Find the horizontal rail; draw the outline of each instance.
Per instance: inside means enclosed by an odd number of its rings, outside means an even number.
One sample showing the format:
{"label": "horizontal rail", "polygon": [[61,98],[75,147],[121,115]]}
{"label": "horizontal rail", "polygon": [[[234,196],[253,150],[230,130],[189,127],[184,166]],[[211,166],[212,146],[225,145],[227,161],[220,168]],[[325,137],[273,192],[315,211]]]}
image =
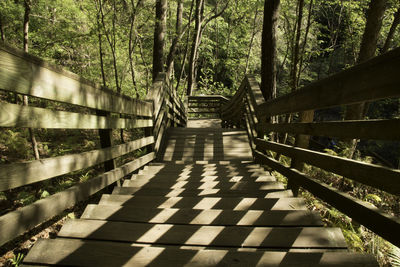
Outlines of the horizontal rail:
{"label": "horizontal rail", "polygon": [[301,159],[301,161],[323,169],[343,176],[356,181],[396,195],[400,195],[400,171],[376,165],[340,157],[287,145],[267,141],[256,138],[255,142],[258,149],[272,150],[280,154],[283,154],[292,158]]}
{"label": "horizontal rail", "polygon": [[229,98],[225,97],[221,95],[205,95],[203,96],[190,96],[188,97],[189,101],[208,100],[220,100],[229,101]]}
{"label": "horizontal rail", "polygon": [[149,153],[144,156],[103,174],[84,183],[76,185],[59,193],[50,196],[44,199],[36,201],[32,204],[15,211],[10,212],[0,217],[0,246],[11,240],[21,234],[52,218],[77,203],[86,199],[90,196],[110,185],[155,159],[155,153]]}
{"label": "horizontal rail", "polygon": [[77,75],[45,62],[40,59],[15,49],[0,44],[0,89],[17,93],[70,104],[111,112],[136,115],[141,116],[152,116],[152,107],[151,103],[116,94],[113,92],[88,81]]}
{"label": "horizontal rail", "polygon": [[329,204],[333,206],[359,223],[364,225],[372,231],[376,233],[395,245],[400,247],[400,220],[394,216],[389,215],[383,212],[369,203],[357,199],[330,186],[324,184],[316,180],[309,177],[295,169],[287,167],[275,160],[257,151],[256,151],[255,156],[257,161],[261,162],[280,172],[283,175],[293,180],[302,187]]}
{"label": "horizontal rail", "polygon": [[0,169],[0,191],[6,190],[48,179],[75,171],[87,168],[95,165],[121,156],[154,143],[154,139],[152,136],[143,138],[123,144],[115,146],[91,151],[78,154],[73,154],[45,159],[37,160],[31,162],[7,164],[3,165]]}
{"label": "horizontal rail", "polygon": [[278,123],[274,124],[266,123],[261,123],[257,125],[257,130],[269,132],[269,131],[285,133],[303,134],[315,136],[333,137],[346,139],[347,138],[369,139],[388,140],[400,140],[400,119],[392,119],[388,120],[375,120],[353,121],[334,121],[324,122],[302,123]]}
{"label": "horizontal rail", "polygon": [[154,124],[151,119],[127,119],[108,116],[107,117],[62,111],[57,111],[41,108],[5,103],[0,103],[0,127],[14,127],[37,128],[60,129],[128,129],[150,127]]}
{"label": "horizontal rail", "polygon": [[390,97],[395,97],[400,96],[400,76],[398,72],[400,68],[400,47],[389,52],[336,74],[316,82],[310,84],[296,91],[261,104],[258,108],[257,115],[261,117],[278,115],[317,109],[328,108],[334,106],[351,104],[355,103],[375,100]]}

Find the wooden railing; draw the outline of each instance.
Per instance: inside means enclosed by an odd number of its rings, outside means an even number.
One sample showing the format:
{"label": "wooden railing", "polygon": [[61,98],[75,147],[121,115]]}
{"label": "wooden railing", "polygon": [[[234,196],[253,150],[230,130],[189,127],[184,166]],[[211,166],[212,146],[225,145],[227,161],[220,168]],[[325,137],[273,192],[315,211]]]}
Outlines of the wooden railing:
{"label": "wooden railing", "polygon": [[[88,81],[79,76],[30,55],[0,43],[0,90],[31,96],[49,101],[54,101],[84,108],[85,113],[59,111],[4,102],[0,102],[0,131],[6,127],[62,129],[100,129],[101,148],[86,152],[36,160],[28,162],[4,164],[0,165],[0,192],[47,180],[105,162],[105,173],[83,183],[79,183],[65,190],[8,213],[0,217],[0,246],[12,239],[61,213],[66,209],[87,198],[119,180],[155,159],[166,128],[186,125],[186,113],[184,105],[169,88],[165,81],[165,74],[159,74],[148,96],[149,100],[144,101],[117,94]],[[143,138],[113,146],[111,140],[111,129],[132,129],[134,128],[144,128],[146,133]],[[137,150],[148,147],[147,154],[132,161],[117,167],[114,160]]]}
{"label": "wooden railing", "polygon": [[365,202],[309,176],[295,168],[286,165],[275,159],[272,152],[291,158],[292,166],[294,161],[301,162],[311,165],[397,196],[400,196],[400,171],[376,165],[285,144],[274,142],[267,137],[271,132],[315,136],[322,136],[347,140],[354,138],[400,141],[400,119],[347,121],[276,123],[269,123],[271,117],[310,110],[321,109],[386,98],[400,96],[400,48],[388,53],[324,79],[310,84],[294,92],[272,100],[264,101],[258,84],[253,76],[246,76],[238,90],[229,103],[222,108],[222,117],[224,125],[246,128],[248,133],[255,160],[266,165],[287,177],[290,184],[298,185],[344,213],[353,219],[394,244],[400,247],[400,218],[385,213],[369,203]]}
{"label": "wooden railing", "polygon": [[221,107],[228,103],[229,99],[223,96],[219,95],[204,95],[202,96],[189,96],[187,99],[188,110],[188,114],[193,117],[216,118],[221,118]]}

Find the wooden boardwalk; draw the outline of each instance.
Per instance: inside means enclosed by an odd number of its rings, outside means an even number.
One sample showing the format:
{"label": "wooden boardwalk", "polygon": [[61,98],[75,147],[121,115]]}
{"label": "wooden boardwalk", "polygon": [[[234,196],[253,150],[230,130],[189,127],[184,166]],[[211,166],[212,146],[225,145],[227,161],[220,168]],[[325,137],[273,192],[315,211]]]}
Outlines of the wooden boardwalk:
{"label": "wooden boardwalk", "polygon": [[340,228],[324,227],[319,214],[308,210],[303,199],[293,197],[292,193],[259,165],[252,162],[251,151],[245,131],[218,128],[218,121],[210,122],[197,120],[188,122],[189,128],[169,129],[165,148],[162,153],[161,162],[149,164],[119,187],[115,187],[112,194],[104,194],[97,205],[88,205],[81,218],[68,221],[62,228],[57,238],[38,241],[24,260],[25,265],[111,266],[296,266],[378,266],[374,258],[369,255],[350,253]]}

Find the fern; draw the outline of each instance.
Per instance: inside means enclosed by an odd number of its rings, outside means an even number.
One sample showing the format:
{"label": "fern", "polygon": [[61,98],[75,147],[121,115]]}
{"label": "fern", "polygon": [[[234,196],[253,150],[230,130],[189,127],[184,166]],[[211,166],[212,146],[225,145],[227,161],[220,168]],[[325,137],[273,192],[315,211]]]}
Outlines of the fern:
{"label": "fern", "polygon": [[392,246],[392,250],[388,253],[388,257],[393,267],[400,267],[400,249],[398,247],[394,246]]}
{"label": "fern", "polygon": [[24,257],[25,256],[21,253],[16,254],[18,255],[13,255],[15,256],[11,259],[8,260],[10,261],[12,265],[17,267],[21,264]]}

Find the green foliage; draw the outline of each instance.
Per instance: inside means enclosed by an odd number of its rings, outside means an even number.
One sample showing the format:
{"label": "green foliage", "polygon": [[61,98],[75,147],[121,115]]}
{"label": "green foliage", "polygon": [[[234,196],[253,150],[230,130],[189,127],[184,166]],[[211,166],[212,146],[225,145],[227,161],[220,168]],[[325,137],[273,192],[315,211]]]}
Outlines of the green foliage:
{"label": "green foliage", "polygon": [[[30,145],[28,141],[27,136],[25,132],[10,130],[12,129],[6,129],[1,131],[0,132],[0,151],[2,150],[6,151],[5,155],[10,154],[14,155],[14,157],[21,159],[28,159],[32,158],[32,153],[30,149],[27,149]],[[7,159],[2,157],[2,161]]]}
{"label": "green foliage", "polygon": [[13,255],[15,256],[11,259],[9,259],[9,261],[13,266],[17,267],[21,264],[24,257],[24,254],[20,253],[16,254],[18,255]]}
{"label": "green foliage", "polygon": [[393,267],[400,267],[400,249],[398,247],[392,246],[392,248],[388,255],[390,262],[391,263]]}
{"label": "green foliage", "polygon": [[23,192],[19,192],[17,198],[18,200],[23,206],[28,205],[36,201],[36,197],[34,193],[33,192],[21,191]]}

